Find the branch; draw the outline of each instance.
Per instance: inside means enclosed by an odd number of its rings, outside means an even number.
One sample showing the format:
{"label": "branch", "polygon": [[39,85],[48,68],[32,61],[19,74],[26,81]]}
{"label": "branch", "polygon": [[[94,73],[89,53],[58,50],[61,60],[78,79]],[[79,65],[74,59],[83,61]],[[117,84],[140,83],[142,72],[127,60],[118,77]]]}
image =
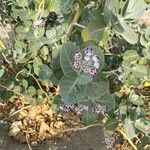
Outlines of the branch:
{"label": "branch", "polygon": [[80,10],[79,6],[74,17],[70,24],[68,30],[67,35],[69,38],[74,28],[74,23],[75,25],[78,21],[80,17],[81,13],[81,8]]}
{"label": "branch", "polygon": [[137,150],[136,146],[134,144],[127,136],[123,131],[123,130],[118,128],[117,131],[122,134],[124,138],[128,141],[133,148],[135,150]]}
{"label": "branch", "polygon": [[39,82],[33,74],[29,73],[30,77],[31,75],[32,77],[36,82],[41,90],[45,95],[47,98],[48,100],[49,98],[49,97],[47,93],[43,90]]}

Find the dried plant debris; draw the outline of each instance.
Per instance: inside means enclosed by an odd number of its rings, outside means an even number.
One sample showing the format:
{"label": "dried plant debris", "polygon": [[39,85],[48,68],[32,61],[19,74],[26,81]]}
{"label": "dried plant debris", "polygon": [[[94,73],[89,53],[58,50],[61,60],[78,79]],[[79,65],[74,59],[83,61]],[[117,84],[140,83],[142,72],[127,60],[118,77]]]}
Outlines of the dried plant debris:
{"label": "dried plant debris", "polygon": [[14,138],[18,141],[23,142],[27,142],[26,136],[27,138],[28,136],[28,143],[29,141],[32,145],[33,144],[37,143],[46,139],[52,139],[60,137],[62,137],[67,130],[65,129],[85,127],[83,126],[85,125],[81,123],[80,120],[79,116],[78,116],[73,113],[65,113],[56,115],[52,110],[51,107],[48,102],[44,101],[43,103],[36,106],[32,106],[28,105],[29,107],[21,105],[24,106],[18,110],[11,115],[11,119],[10,120],[11,124],[10,127],[9,136],[15,137]]}

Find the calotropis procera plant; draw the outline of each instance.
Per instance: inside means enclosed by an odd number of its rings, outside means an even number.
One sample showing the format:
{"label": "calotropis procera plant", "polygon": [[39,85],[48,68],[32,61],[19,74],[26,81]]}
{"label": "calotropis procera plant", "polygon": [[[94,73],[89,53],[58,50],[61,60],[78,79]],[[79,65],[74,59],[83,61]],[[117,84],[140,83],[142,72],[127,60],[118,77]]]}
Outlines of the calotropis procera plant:
{"label": "calotropis procera plant", "polygon": [[[89,108],[81,114],[82,116],[83,121],[87,123],[92,123],[96,121],[98,113],[101,112],[105,111],[104,108],[108,111],[112,108],[113,108],[115,104],[114,99],[109,92],[109,87],[108,82],[104,75],[101,71],[104,65],[104,55],[101,49],[95,46],[89,46],[91,45],[81,48],[80,48],[75,44],[71,42],[68,43],[63,45],[62,49],[60,51],[60,65],[64,74],[59,83],[60,89],[61,99],[64,103],[66,105],[75,104],[79,106],[82,105]],[[99,107],[96,106],[99,105]]]}

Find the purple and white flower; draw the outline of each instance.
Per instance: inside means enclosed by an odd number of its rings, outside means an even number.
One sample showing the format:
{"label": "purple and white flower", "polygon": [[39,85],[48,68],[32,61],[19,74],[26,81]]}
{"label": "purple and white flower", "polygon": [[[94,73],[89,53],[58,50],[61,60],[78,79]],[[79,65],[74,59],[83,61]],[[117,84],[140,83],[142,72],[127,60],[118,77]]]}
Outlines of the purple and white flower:
{"label": "purple and white flower", "polygon": [[89,74],[93,76],[97,74],[98,70],[97,68],[93,67],[91,69],[90,67]]}
{"label": "purple and white flower", "polygon": [[80,105],[80,106],[74,108],[76,109],[74,109],[77,115],[81,115],[83,111],[88,111],[88,106],[84,105]]}
{"label": "purple and white flower", "polygon": [[74,59],[77,60],[81,60],[82,58],[82,54],[81,53],[77,51],[74,56]]}
{"label": "purple and white flower", "polygon": [[94,110],[94,112],[98,114],[101,113],[105,113],[106,111],[106,106],[98,105],[97,106]]}
{"label": "purple and white flower", "polygon": [[75,60],[72,64],[75,69],[80,69],[81,65],[81,62],[77,60]]}
{"label": "purple and white flower", "polygon": [[100,59],[98,55],[94,55],[94,49],[90,47],[87,47],[84,49],[85,55],[81,53],[78,51],[75,52],[74,57],[74,61],[72,63],[73,68],[76,69],[80,69],[80,71],[84,71],[83,72],[88,74],[92,76],[95,76],[97,73],[99,69],[100,65]]}
{"label": "purple and white flower", "polygon": [[92,48],[88,47],[85,49],[85,55],[88,56],[92,56],[94,52]]}

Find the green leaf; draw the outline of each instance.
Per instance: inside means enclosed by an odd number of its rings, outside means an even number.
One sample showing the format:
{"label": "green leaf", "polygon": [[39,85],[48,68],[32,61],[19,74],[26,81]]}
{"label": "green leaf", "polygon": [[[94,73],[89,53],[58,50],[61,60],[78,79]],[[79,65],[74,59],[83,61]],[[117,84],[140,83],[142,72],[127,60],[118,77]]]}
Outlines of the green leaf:
{"label": "green leaf", "polygon": [[143,54],[145,58],[150,59],[150,49],[144,49],[142,50],[142,54]]}
{"label": "green leaf", "polygon": [[61,101],[61,97],[62,96],[58,95],[54,97],[51,102],[52,106],[51,106],[53,111],[57,113],[57,112],[59,109],[59,107],[63,105],[63,102]]}
{"label": "green leaf", "polygon": [[132,121],[128,118],[126,118],[124,122],[124,125],[123,125],[125,133],[129,139],[133,139],[131,138],[135,137],[135,131]]}
{"label": "green leaf", "polygon": [[93,79],[87,86],[87,89],[86,96],[90,98],[99,98],[105,94],[106,93],[108,93],[109,89],[109,85],[108,81],[104,75],[105,74],[100,73],[94,78]]}
{"label": "green leaf", "polygon": [[140,77],[144,77],[148,76],[148,71],[146,67],[141,65],[136,65],[138,64],[134,65],[131,69],[132,69],[132,72],[135,76],[139,78]]}
{"label": "green leaf", "polygon": [[28,85],[28,84],[27,80],[23,79],[22,81],[22,85],[25,90],[27,89]]}
{"label": "green leaf", "polygon": [[146,113],[144,109],[142,107],[138,106],[139,107],[133,107],[128,110],[130,114],[130,117],[132,121],[135,121],[140,118],[145,118],[147,114]]}
{"label": "green leaf", "polygon": [[78,79],[79,84],[84,85],[90,82],[91,80],[92,82],[92,76],[87,75],[89,74],[83,73],[81,75],[77,77],[77,81]]}
{"label": "green leaf", "polygon": [[21,26],[21,25],[17,27],[16,30],[17,34],[19,34],[20,38],[23,39],[29,31],[29,27]]}
{"label": "green leaf", "polygon": [[39,76],[39,74],[42,64],[43,64],[41,59],[38,57],[37,56],[34,60],[33,65],[34,69],[34,73],[38,76]]}
{"label": "green leaf", "polygon": [[63,101],[67,103],[77,103],[84,97],[86,90],[86,85],[81,85],[77,82],[76,78],[74,79],[65,77],[64,75],[61,79],[59,84],[60,88],[60,93]]}
{"label": "green leaf", "polygon": [[130,74],[127,79],[127,83],[130,85],[132,85],[137,86],[141,84],[141,83],[140,79],[135,76],[136,75]]}
{"label": "green leaf", "polygon": [[60,4],[62,13],[67,13],[70,8],[75,0],[61,0],[61,3]]}
{"label": "green leaf", "polygon": [[135,121],[135,124],[134,124],[137,129],[141,131],[147,135],[150,134],[150,128],[149,130],[150,126],[150,121],[148,120],[143,119],[139,119]]}
{"label": "green leaf", "polygon": [[46,33],[47,38],[50,39],[51,43],[54,43],[58,41],[65,35],[68,28],[68,25],[65,23],[62,24],[57,26],[55,26],[47,30]]}
{"label": "green leaf", "polygon": [[14,1],[16,5],[21,6],[19,7],[24,7],[28,6],[28,0],[16,0],[16,2]]}
{"label": "green leaf", "polygon": [[[145,2],[143,1],[145,0],[137,0],[139,1],[135,0],[127,0],[125,5],[126,9],[125,14],[125,19],[139,19],[143,14],[146,9],[147,6]],[[126,6],[127,4],[127,8]]]}
{"label": "green leaf", "polygon": [[98,43],[101,39],[102,38],[106,28],[106,24],[105,26],[104,21],[103,19],[94,19],[93,21],[92,19],[88,25],[88,31],[90,36],[92,40],[94,40]]}
{"label": "green leaf", "polygon": [[60,51],[60,64],[64,74],[65,74],[65,76],[72,78],[77,77],[77,73],[76,72],[73,68],[72,65],[72,61],[74,60],[73,55],[78,49],[79,51],[79,49],[74,43],[70,42],[65,44],[64,44],[61,50]]}
{"label": "green leaf", "polygon": [[106,130],[114,131],[117,127],[119,123],[118,119],[110,119],[112,118],[108,119],[105,123],[105,126]]}
{"label": "green leaf", "polygon": [[4,69],[3,67],[1,70],[0,68],[0,79],[3,75],[5,70]]}
{"label": "green leaf", "polygon": [[100,96],[98,100],[96,100],[96,103],[98,103],[102,105],[106,106],[106,110],[109,111],[115,108],[115,100],[113,96],[108,92],[110,91],[106,91],[103,93],[105,93],[101,98]]}
{"label": "green leaf", "polygon": [[140,105],[144,105],[144,100],[138,95],[134,93],[131,93],[129,97],[129,100],[132,104],[140,106]]}
{"label": "green leaf", "polygon": [[45,30],[44,28],[37,28],[35,29],[33,35],[34,33],[35,38],[39,38],[44,36]]}
{"label": "green leaf", "polygon": [[120,115],[126,115],[127,113],[127,103],[125,102],[121,102],[123,103],[120,103],[119,107],[119,111]]}
{"label": "green leaf", "polygon": [[[47,29],[46,34],[47,38],[53,41],[56,41],[56,29],[54,28],[52,28],[48,30]],[[53,43],[53,42],[52,41],[52,43]]]}
{"label": "green leaf", "polygon": [[[58,50],[57,54],[52,53],[54,54],[52,54],[53,56],[52,69],[54,77],[58,80],[60,80],[62,77],[64,75],[60,65],[60,54]],[[56,51],[55,50],[55,52],[56,52]]]}
{"label": "green leaf", "polygon": [[36,90],[35,87],[31,86],[29,86],[28,91],[28,95],[31,97],[35,95],[36,94]]}
{"label": "green leaf", "polygon": [[104,15],[105,23],[110,25],[112,21],[113,23],[114,21],[115,16],[117,16],[119,8],[120,5],[118,0],[106,0],[105,2],[104,11]]}
{"label": "green leaf", "polygon": [[95,123],[97,121],[98,115],[95,113],[89,110],[87,111],[85,111],[82,113],[81,120],[83,122],[87,125],[89,125]]}
{"label": "green leaf", "polygon": [[60,9],[61,5],[60,0],[52,0],[48,1],[50,0],[46,0],[46,4],[47,8],[46,8],[49,12],[53,12],[60,13]]}
{"label": "green leaf", "polygon": [[140,55],[138,55],[136,50],[128,50],[124,53],[123,58],[123,59],[131,63],[132,62],[138,60],[139,56]]}
{"label": "green leaf", "polygon": [[113,25],[113,27],[117,34],[121,35],[125,40],[131,44],[136,44],[138,41],[138,34],[134,32],[134,30],[129,27],[130,26],[126,24],[125,20],[122,20],[124,19],[118,16],[118,23]]}
{"label": "green leaf", "polygon": [[40,67],[39,74],[39,78],[42,80],[49,80],[52,74],[52,70],[46,65],[44,64]]}
{"label": "green leaf", "polygon": [[49,48],[47,46],[43,46],[41,50],[40,48],[40,52],[43,57],[48,55],[49,53]]}

